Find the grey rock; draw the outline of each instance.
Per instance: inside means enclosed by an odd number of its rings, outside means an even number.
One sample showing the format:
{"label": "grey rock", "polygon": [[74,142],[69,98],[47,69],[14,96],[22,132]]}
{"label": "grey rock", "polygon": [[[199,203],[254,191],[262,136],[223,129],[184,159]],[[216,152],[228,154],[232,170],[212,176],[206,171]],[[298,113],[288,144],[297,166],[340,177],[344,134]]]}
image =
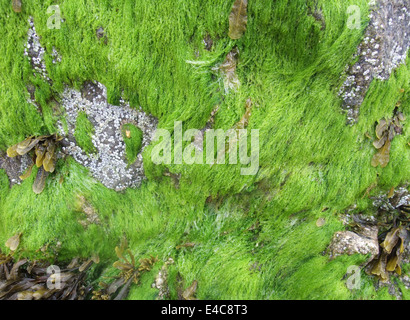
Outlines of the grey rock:
{"label": "grey rock", "polygon": [[356,233],[351,231],[340,231],[335,233],[331,242],[327,250],[330,258],[334,258],[338,256],[346,254],[349,255],[355,254],[357,253],[365,255],[370,253],[374,257],[379,254],[378,232],[378,228],[375,226],[362,226],[360,230]]}
{"label": "grey rock", "polygon": [[[58,125],[61,134],[66,137],[62,140],[63,152],[72,156],[78,162],[89,169],[93,177],[109,188],[120,191],[130,187],[138,187],[145,177],[144,173],[142,153],[153,138],[157,127],[157,119],[143,112],[141,108],[137,111],[121,100],[119,106],[108,105],[106,89],[101,83],[89,81],[84,84],[81,92],[67,87],[62,95],[61,105],[65,109],[68,132],[64,132],[63,126],[60,121]],[[77,145],[74,136],[77,115],[81,111],[85,112],[88,118],[93,125],[95,130],[92,141],[98,153],[88,155]],[[132,123],[141,129],[143,137],[141,150],[133,164],[128,165],[125,156],[125,144],[122,137],[121,128],[124,123]]]}
{"label": "grey rock", "polygon": [[365,32],[364,39],[359,46],[355,58],[359,57],[357,62],[347,70],[344,82],[339,92],[343,100],[342,105],[342,109],[347,112],[347,123],[352,124],[357,122],[361,105],[372,81],[378,79],[383,81],[389,79],[392,71],[405,61],[410,44],[410,0],[379,0],[370,14],[370,22]]}

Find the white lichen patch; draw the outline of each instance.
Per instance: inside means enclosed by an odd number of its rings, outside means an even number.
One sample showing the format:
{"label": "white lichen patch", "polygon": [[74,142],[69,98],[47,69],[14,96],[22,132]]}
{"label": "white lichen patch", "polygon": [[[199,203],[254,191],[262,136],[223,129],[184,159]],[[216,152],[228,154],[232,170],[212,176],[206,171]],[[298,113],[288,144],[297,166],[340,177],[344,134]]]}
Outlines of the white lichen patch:
{"label": "white lichen patch", "polygon": [[[67,87],[62,94],[61,103],[66,115],[65,121],[58,121],[59,133],[65,138],[60,142],[63,146],[62,153],[70,155],[78,162],[89,169],[93,177],[109,188],[120,191],[126,188],[139,186],[144,177],[142,153],[154,136],[158,120],[140,110],[133,109],[122,100],[120,106],[108,105],[106,88],[101,83],[95,82],[86,82],[81,92]],[[37,34],[32,16],[29,20],[28,40],[25,46],[25,54],[28,58],[33,69],[35,76],[39,76],[51,83],[44,60],[45,50],[40,43],[40,38]],[[77,145],[74,135],[77,117],[80,111],[84,111],[94,127],[95,131],[92,140],[97,152],[93,154],[87,154]],[[125,145],[121,131],[121,126],[126,123],[131,123],[140,128],[143,133],[141,150],[133,164],[128,164],[125,155]],[[54,46],[51,54],[54,64],[61,62],[62,58]],[[35,87],[27,86],[30,94],[29,102],[37,106],[34,96]],[[20,170],[17,170],[20,175],[28,165],[22,162]],[[17,179],[12,174],[11,183],[18,183]],[[63,155],[58,153],[59,158]]]}
{"label": "white lichen patch", "polygon": [[31,16],[28,21],[30,25],[28,32],[28,38],[25,47],[24,55],[27,56],[33,68],[34,72],[34,76],[38,75],[47,81],[50,81],[46,68],[45,62],[44,58],[45,50],[40,43],[40,39],[36,32],[33,19]]}
{"label": "white lichen patch", "polygon": [[[120,106],[110,105],[107,101],[106,87],[99,82],[86,82],[81,92],[67,87],[62,95],[61,104],[66,113],[67,133],[64,129],[63,123],[59,121],[58,126],[61,134],[65,137],[62,142],[63,146],[62,151],[70,155],[78,162],[89,169],[93,177],[109,188],[120,191],[126,188],[139,186],[144,177],[142,152],[154,137],[158,121],[152,116],[148,115],[141,110],[134,109],[122,101]],[[86,154],[76,143],[74,136],[77,117],[80,111],[86,112],[88,118],[93,125],[95,130],[92,141],[97,151],[95,154]],[[142,147],[135,162],[130,165],[126,162],[125,145],[120,128],[123,123],[132,123],[143,131]]]}
{"label": "white lichen patch", "polygon": [[383,81],[389,79],[392,71],[405,62],[408,50],[410,46],[410,0],[380,0],[376,2],[376,8],[369,14],[370,21],[365,33],[364,38],[358,48],[355,58],[358,57],[358,61],[353,65],[347,69],[345,81],[340,90],[339,94],[343,99],[343,103],[342,107],[347,113],[348,123],[353,124],[358,121],[359,110],[370,85],[373,79],[378,79]]}
{"label": "white lichen patch", "polygon": [[53,64],[56,64],[62,61],[62,57],[61,56],[55,47],[53,46],[52,50]]}

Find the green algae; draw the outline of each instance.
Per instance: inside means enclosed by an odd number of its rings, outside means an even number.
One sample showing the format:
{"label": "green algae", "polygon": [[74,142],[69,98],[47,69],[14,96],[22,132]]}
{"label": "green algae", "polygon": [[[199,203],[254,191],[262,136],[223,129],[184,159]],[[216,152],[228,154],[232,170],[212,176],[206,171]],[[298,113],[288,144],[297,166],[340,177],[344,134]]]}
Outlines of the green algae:
{"label": "green algae", "polygon": [[143,134],[141,130],[139,128],[132,124],[128,123],[129,124],[124,124],[122,127],[122,134],[125,144],[125,148],[126,156],[128,164],[130,164],[134,163],[137,158],[138,153],[141,151],[142,142]]}
{"label": "green algae", "polygon": [[[366,134],[373,132],[375,122],[384,117],[391,117],[397,101],[401,100],[401,111],[406,115],[410,114],[410,64],[400,66],[386,82],[374,80],[361,108],[359,122],[353,127],[346,126],[346,116],[340,112],[341,101],[336,92],[343,81],[340,77],[355,52],[367,22],[364,16],[361,30],[346,29],[347,6],[355,4],[367,13],[367,1],[303,0],[249,1],[247,30],[239,41],[228,39],[228,18],[232,3],[220,0],[194,1],[163,1],[160,5],[147,1],[127,1],[65,0],[59,2],[64,21],[59,30],[47,28],[47,7],[55,2],[50,0],[41,2],[26,0],[20,14],[14,13],[9,2],[0,3],[0,146],[3,150],[27,136],[54,133],[57,116],[53,114],[50,100],[61,93],[65,84],[79,88],[85,80],[96,80],[106,84],[110,103],[118,104],[119,94],[134,107],[139,106],[159,119],[158,127],[172,130],[174,121],[184,121],[184,128],[203,128],[216,104],[220,106],[215,121],[215,128],[228,129],[241,119],[245,102],[250,96],[255,103],[248,129],[260,129],[260,170],[256,176],[240,176],[240,165],[166,165],[156,166],[150,159],[151,145],[144,150],[144,170],[148,180],[139,188],[117,193],[94,181],[86,170],[71,159],[59,160],[57,170],[47,181],[46,188],[40,196],[31,192],[32,177],[10,189],[4,172],[0,171],[0,245],[17,232],[23,232],[20,255],[35,259],[41,246],[61,242],[58,259],[68,260],[75,256],[87,257],[96,252],[109,269],[115,259],[114,248],[125,233],[133,253],[138,257],[150,254],[164,261],[170,256],[176,261],[169,271],[171,298],[177,298],[176,278],[178,273],[189,283],[198,280],[197,298],[203,299],[378,299],[391,297],[386,290],[375,291],[371,280],[363,274],[361,290],[354,292],[349,290],[342,279],[348,267],[365,261],[367,257],[340,257],[330,261],[323,254],[335,231],[345,229],[336,216],[356,201],[361,211],[371,210],[371,200],[362,197],[370,185],[377,181],[376,193],[410,180],[409,125],[392,143],[390,164],[385,168],[372,168],[370,163],[375,151]],[[52,84],[33,76],[30,64],[23,55],[29,16],[33,17],[36,29],[46,50],[45,60]],[[240,60],[237,71],[241,86],[237,92],[225,94],[221,83],[210,68],[221,62],[235,44],[239,48]],[[95,208],[102,223],[85,228],[78,223],[79,215],[71,205],[76,194],[82,194]],[[140,286],[132,286],[129,299],[154,299],[154,270],[142,277]],[[309,13],[308,4],[315,2],[322,10],[326,25],[325,30]],[[34,84],[41,111],[27,102],[26,84]],[[178,189],[163,173],[167,167],[172,173],[182,173]],[[53,64],[51,54],[53,45],[62,57],[62,62]],[[210,52],[204,47],[203,40],[207,34],[214,40],[213,47]],[[96,30],[103,26],[108,44],[98,40]],[[79,137],[90,137],[89,127],[79,125]],[[176,250],[176,246],[188,242],[198,243],[196,247]],[[326,217],[326,225],[317,229],[315,222],[320,215]],[[258,221],[261,225],[258,233],[246,230]],[[196,67],[187,61],[206,61],[204,66]],[[91,141],[87,138],[82,147],[87,150]],[[254,263],[261,266],[259,271],[251,268]],[[323,207],[332,208],[321,214]],[[207,202],[210,196],[218,201]]]}
{"label": "green algae", "polygon": [[92,137],[95,131],[93,124],[89,121],[85,112],[79,112],[76,121],[76,125],[75,129],[74,136],[78,145],[88,154],[96,152],[96,149],[92,141]]}

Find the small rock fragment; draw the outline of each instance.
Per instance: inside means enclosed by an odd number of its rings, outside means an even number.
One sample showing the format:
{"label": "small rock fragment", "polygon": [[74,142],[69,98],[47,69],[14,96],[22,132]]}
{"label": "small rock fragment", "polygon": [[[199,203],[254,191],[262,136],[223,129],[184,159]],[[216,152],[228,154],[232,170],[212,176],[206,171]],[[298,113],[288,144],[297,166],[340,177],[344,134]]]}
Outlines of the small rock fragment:
{"label": "small rock fragment", "polygon": [[375,226],[362,226],[357,233],[350,231],[340,231],[335,233],[333,237],[332,241],[327,250],[329,254],[330,258],[334,258],[338,256],[346,254],[348,255],[352,255],[357,253],[365,255],[370,253],[373,257],[379,254],[378,232],[378,228]]}

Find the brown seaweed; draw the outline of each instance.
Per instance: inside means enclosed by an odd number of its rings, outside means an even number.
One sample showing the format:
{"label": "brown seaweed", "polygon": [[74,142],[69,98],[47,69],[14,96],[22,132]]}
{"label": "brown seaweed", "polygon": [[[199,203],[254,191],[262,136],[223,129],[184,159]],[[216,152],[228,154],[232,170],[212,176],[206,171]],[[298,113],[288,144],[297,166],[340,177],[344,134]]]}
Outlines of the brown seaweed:
{"label": "brown seaweed", "polygon": [[31,136],[19,143],[12,146],[7,149],[7,155],[10,157],[22,156],[34,150],[33,159],[33,163],[24,174],[20,176],[20,180],[26,180],[31,174],[34,163],[38,169],[36,178],[33,185],[33,191],[37,194],[41,193],[44,189],[46,180],[48,174],[54,172],[57,159],[57,154],[56,152],[58,143],[62,138],[57,135],[45,135],[36,137]]}
{"label": "brown seaweed", "polygon": [[247,23],[247,0],[236,0],[233,5],[229,18],[229,32],[228,34],[231,39],[236,40],[241,38],[246,31]]}
{"label": "brown seaweed", "polygon": [[59,272],[55,265],[53,267],[54,272],[50,273],[51,262],[25,259],[15,260],[12,253],[17,249],[20,239],[21,234],[17,234],[9,239],[5,245],[14,251],[7,255],[0,253],[0,300],[80,300],[84,299],[90,291],[90,287],[85,286],[86,271],[92,266],[89,264],[81,271],[77,266],[77,259],[64,268],[62,265]]}
{"label": "brown seaweed", "polygon": [[145,258],[139,260],[139,264],[136,263],[135,258],[131,251],[127,248],[128,244],[125,238],[123,238],[120,245],[115,248],[115,250],[118,260],[114,262],[113,267],[119,270],[120,273],[112,283],[108,284],[101,282],[99,283],[100,289],[93,291],[92,300],[122,300],[126,298],[132,284],[138,284],[140,276],[143,272],[147,272],[151,270],[152,266],[159,260],[153,257]]}
{"label": "brown seaweed", "polygon": [[402,124],[401,122],[405,121],[405,117],[403,113],[399,112],[391,119],[381,119],[376,127],[375,131],[377,139],[373,143],[374,147],[379,150],[373,157],[371,163],[372,167],[376,167],[379,165],[383,168],[387,166],[390,160],[390,154],[391,142],[396,135],[402,133]]}

